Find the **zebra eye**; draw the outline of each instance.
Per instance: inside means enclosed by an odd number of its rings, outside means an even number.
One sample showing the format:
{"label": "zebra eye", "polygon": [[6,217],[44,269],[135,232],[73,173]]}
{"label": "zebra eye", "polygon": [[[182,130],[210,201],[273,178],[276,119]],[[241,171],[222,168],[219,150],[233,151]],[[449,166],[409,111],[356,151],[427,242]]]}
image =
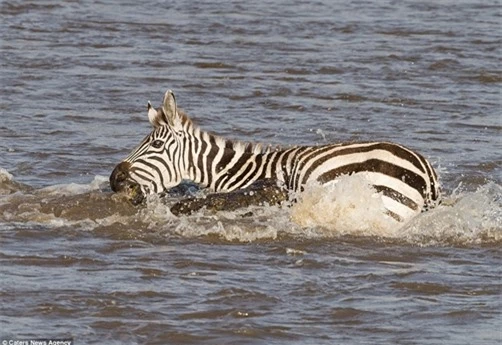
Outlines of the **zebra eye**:
{"label": "zebra eye", "polygon": [[151,147],[152,145],[153,147],[158,149],[158,148],[162,147],[163,143],[163,141],[158,139],[156,140],[155,140],[151,143]]}

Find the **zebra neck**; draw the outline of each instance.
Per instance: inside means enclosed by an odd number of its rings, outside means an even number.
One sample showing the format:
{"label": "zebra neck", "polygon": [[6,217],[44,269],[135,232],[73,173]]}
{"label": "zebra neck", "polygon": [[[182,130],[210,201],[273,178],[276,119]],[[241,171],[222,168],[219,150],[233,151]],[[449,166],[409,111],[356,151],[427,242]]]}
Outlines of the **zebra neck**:
{"label": "zebra neck", "polygon": [[255,181],[266,178],[276,178],[277,172],[277,164],[273,164],[275,158],[280,151],[271,149],[260,144],[254,144],[238,141],[227,140],[209,133],[195,130],[190,139],[190,145],[187,145],[187,150],[184,155],[185,173],[183,178],[193,181],[203,188],[208,188],[214,191],[229,191],[246,187]]}

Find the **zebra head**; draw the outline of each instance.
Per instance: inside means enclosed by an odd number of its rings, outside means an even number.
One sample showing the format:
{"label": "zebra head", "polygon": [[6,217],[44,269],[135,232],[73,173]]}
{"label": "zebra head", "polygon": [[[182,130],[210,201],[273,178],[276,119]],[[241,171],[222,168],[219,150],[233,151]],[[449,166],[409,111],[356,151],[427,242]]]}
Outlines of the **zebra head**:
{"label": "zebra head", "polygon": [[148,118],[153,127],[152,132],[143,139],[139,146],[130,153],[127,158],[115,167],[110,177],[110,186],[114,192],[125,191],[135,205],[143,201],[145,194],[161,193],[179,184],[183,178],[180,165],[182,155],[180,148],[180,142],[184,135],[183,118],[178,112],[173,91],[169,90],[165,93],[162,106],[155,110],[148,101]]}

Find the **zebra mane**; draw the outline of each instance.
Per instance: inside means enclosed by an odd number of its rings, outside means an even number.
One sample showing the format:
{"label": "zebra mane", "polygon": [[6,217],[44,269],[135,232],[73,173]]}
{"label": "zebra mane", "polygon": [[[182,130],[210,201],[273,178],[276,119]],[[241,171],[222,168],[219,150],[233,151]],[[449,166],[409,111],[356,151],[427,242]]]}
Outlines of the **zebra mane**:
{"label": "zebra mane", "polygon": [[188,129],[189,128],[193,128],[197,127],[183,109],[178,108],[177,111],[178,111],[178,115],[181,117],[181,121],[182,125]]}
{"label": "zebra mane", "polygon": [[220,146],[237,151],[238,152],[243,152],[253,154],[262,154],[274,151],[281,148],[279,147],[274,147],[274,146],[261,143],[257,143],[249,142],[238,140],[231,140],[204,130],[194,123],[184,110],[178,108],[178,113],[181,119],[182,126],[187,132],[192,133],[203,136],[206,135],[210,138],[212,137],[216,143]]}

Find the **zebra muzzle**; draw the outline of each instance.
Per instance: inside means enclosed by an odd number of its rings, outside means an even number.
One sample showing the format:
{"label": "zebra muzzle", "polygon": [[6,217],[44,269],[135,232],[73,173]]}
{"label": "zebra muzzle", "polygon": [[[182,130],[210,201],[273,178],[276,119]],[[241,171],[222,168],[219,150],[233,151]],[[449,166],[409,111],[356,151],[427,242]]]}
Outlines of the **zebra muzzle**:
{"label": "zebra muzzle", "polygon": [[116,166],[110,176],[110,186],[113,191],[117,193],[124,193],[133,205],[137,205],[141,203],[144,199],[144,195],[139,184],[131,180],[130,177],[129,170],[132,165],[128,162],[122,162]]}

